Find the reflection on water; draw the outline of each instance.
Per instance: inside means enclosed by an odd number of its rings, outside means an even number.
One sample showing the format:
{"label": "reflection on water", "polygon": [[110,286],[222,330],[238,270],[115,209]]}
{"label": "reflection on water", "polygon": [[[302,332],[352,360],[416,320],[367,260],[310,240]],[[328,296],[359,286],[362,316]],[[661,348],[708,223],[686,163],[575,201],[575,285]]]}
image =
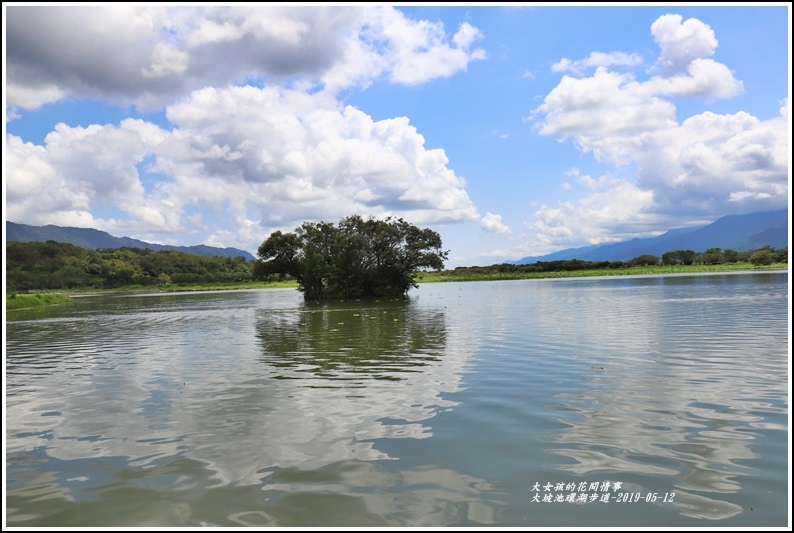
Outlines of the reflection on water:
{"label": "reflection on water", "polygon": [[457,390],[461,371],[461,352],[446,351],[446,336],[443,310],[420,308],[403,299],[391,301],[371,301],[323,304],[286,310],[261,309],[256,314],[257,337],[262,346],[260,360],[272,381],[268,387],[286,389],[270,403],[268,418],[277,421],[300,420],[300,424],[279,424],[280,453],[277,461],[271,464],[317,466],[340,460],[358,459],[369,460],[392,458],[373,447],[373,440],[385,438],[426,438],[432,435],[431,427],[422,422],[431,418],[440,410],[452,407],[456,403],[443,399],[443,394]]}
{"label": "reflection on water", "polygon": [[424,372],[427,366],[439,362],[445,351],[446,336],[443,310],[417,308],[407,299],[384,301],[377,300],[315,305],[297,309],[277,311],[260,310],[257,315],[257,335],[263,347],[263,362],[280,370],[279,378],[306,379],[306,372],[322,379],[323,386],[334,386],[329,383],[338,380],[347,382],[339,385],[349,387],[362,386],[361,379],[405,381],[407,372]]}
{"label": "reflection on water", "polygon": [[[573,458],[576,462],[558,467],[580,475],[599,473],[631,479],[642,473],[645,478],[676,478],[675,484],[658,484],[659,492],[676,491],[675,504],[684,515],[719,520],[742,512],[742,506],[707,495],[741,491],[741,477],[753,472],[743,464],[758,457],[752,446],[763,435],[756,427],[785,430],[788,407],[780,391],[786,388],[787,372],[780,372],[787,346],[782,335],[770,335],[767,328],[755,330],[761,324],[781,323],[786,295],[741,291],[741,277],[723,277],[718,293],[692,297],[692,279],[669,277],[647,279],[648,283],[665,285],[666,298],[636,298],[643,285],[602,287],[609,293],[598,296],[611,311],[577,321],[577,329],[586,338],[598,338],[602,372],[595,372],[586,391],[556,395],[568,413],[563,422],[569,426],[554,439],[573,446],[556,448],[555,453]],[[715,282],[713,277],[694,278],[699,283]],[[635,322],[627,337],[626,322]],[[623,301],[631,298],[631,312]],[[734,320],[724,320],[728,312]]]}
{"label": "reflection on water", "polygon": [[[278,524],[350,522],[353,510],[363,505],[390,515],[393,522],[434,524],[433,520],[494,520],[487,503],[469,503],[471,486],[486,487],[484,480],[431,466],[394,471],[368,468],[359,461],[397,460],[374,446],[381,439],[426,439],[433,434],[427,420],[457,404],[442,395],[458,390],[466,352],[447,346],[443,308],[412,306],[410,299],[305,306],[296,292],[267,291],[252,293],[140,297],[82,301],[63,316],[10,323],[8,366],[9,476],[9,515],[16,524],[90,523],[123,525],[219,523],[219,516],[198,519],[196,510],[179,501],[182,493],[201,498],[225,488],[251,486],[258,496],[264,489],[280,503],[265,512],[262,501],[220,521],[227,525],[255,520]],[[147,509],[146,516],[105,516],[102,511],[122,496],[130,509]],[[354,513],[362,524],[383,524],[385,519],[363,520],[367,513]],[[458,500],[467,510],[451,512],[450,503]],[[323,508],[328,505],[337,511],[335,520]],[[388,479],[389,493],[375,485]],[[437,487],[416,488],[425,479]],[[347,496],[339,483],[352,485]],[[36,502],[48,501],[45,513]],[[316,499],[309,495],[324,486]],[[329,491],[337,496],[327,503]]]}
{"label": "reflection on water", "polygon": [[[241,526],[273,526],[384,527],[388,526],[429,527],[439,524],[490,524],[495,522],[499,503],[482,498],[486,494],[500,495],[493,484],[447,469],[427,467],[394,471],[371,462],[346,461],[308,470],[293,468],[263,473],[262,489],[230,484],[217,487],[206,465],[192,459],[182,458],[156,464],[144,470],[120,468],[109,482],[92,490],[95,497],[76,499],[63,487],[65,481],[52,474],[41,474],[22,489],[10,491],[7,498],[7,511],[12,523],[23,525],[31,521],[44,527],[71,527],[83,525],[87,521],[120,527]],[[46,502],[46,514],[40,509],[26,514],[25,509],[35,509],[31,502]]]}
{"label": "reflection on water", "polygon": [[[423,285],[406,299],[308,304],[293,290],[81,298],[69,308],[53,308],[6,324],[7,523],[18,526],[416,526],[616,526],[659,525],[784,526],[787,518],[788,394],[787,280],[785,274],[670,276]],[[535,483],[620,481],[627,492],[677,494],[672,502],[617,504],[531,503]]]}

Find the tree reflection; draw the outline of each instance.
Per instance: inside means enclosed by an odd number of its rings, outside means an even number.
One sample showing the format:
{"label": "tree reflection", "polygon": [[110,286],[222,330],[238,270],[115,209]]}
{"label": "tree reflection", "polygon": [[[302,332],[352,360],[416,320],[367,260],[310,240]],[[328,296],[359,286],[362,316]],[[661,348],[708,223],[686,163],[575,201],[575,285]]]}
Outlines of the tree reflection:
{"label": "tree reflection", "polygon": [[[351,302],[328,302],[283,310],[262,309],[257,316],[257,335],[262,347],[262,361],[273,367],[281,379],[301,379],[309,376],[332,380],[358,380],[363,378],[398,381],[406,378],[403,374],[421,371],[422,367],[438,362],[444,353],[446,344],[446,329],[443,311],[412,306],[409,298],[388,300],[366,300]],[[314,382],[311,386],[324,386]]]}

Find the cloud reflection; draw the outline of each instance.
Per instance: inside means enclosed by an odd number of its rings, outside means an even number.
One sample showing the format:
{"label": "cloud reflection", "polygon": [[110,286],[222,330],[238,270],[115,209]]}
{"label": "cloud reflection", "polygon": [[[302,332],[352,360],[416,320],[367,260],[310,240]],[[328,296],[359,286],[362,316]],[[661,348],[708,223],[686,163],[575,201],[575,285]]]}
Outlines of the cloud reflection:
{"label": "cloud reflection", "polygon": [[[675,505],[683,515],[714,520],[727,518],[741,512],[743,507],[713,496],[740,492],[742,477],[753,474],[746,461],[760,457],[752,448],[771,413],[787,414],[787,406],[778,403],[786,372],[786,347],[768,336],[747,334],[760,324],[776,319],[775,305],[782,304],[777,296],[732,294],[742,278],[655,277],[602,282],[602,291],[591,299],[577,298],[576,336],[598,352],[592,356],[604,371],[583,372],[583,383],[578,392],[558,394],[555,398],[568,415],[559,421],[567,427],[552,440],[567,446],[556,447],[549,451],[575,460],[555,467],[581,475],[600,473],[631,479],[640,476],[661,476],[674,479]],[[658,285],[667,285],[668,299],[636,297]],[[717,293],[696,289],[696,285],[719,284]],[[755,311],[733,312],[736,302]],[[558,291],[558,303],[564,308],[565,291]],[[725,320],[726,313],[736,315],[737,320]]]}
{"label": "cloud reflection", "polygon": [[[102,457],[125,457],[137,468],[148,468],[164,457],[191,457],[214,471],[217,486],[259,484],[264,468],[315,468],[346,460],[367,461],[397,459],[375,448],[377,439],[423,439],[433,435],[428,420],[457,404],[444,396],[459,389],[462,372],[470,352],[448,345],[444,309],[413,304],[406,300],[304,307],[299,294],[270,292],[266,296],[242,295],[239,308],[230,307],[215,295],[207,295],[189,307],[172,299],[128,298],[129,310],[116,309],[106,317],[75,317],[35,323],[34,334],[48,343],[47,370],[39,373],[25,395],[15,388],[8,401],[9,453],[19,455],[37,450],[63,461]],[[29,368],[31,360],[21,345],[9,359]]]}

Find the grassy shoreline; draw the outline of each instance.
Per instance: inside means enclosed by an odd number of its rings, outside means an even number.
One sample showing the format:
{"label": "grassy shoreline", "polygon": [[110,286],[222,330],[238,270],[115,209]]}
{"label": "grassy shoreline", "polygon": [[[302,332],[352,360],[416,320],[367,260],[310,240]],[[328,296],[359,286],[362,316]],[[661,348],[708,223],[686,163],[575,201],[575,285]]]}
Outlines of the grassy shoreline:
{"label": "grassy shoreline", "polygon": [[[606,277],[632,275],[683,274],[711,272],[744,272],[788,271],[788,263],[777,263],[767,266],[756,266],[747,262],[715,265],[640,266],[615,269],[602,269],[544,272],[499,272],[488,267],[477,268],[476,272],[468,272],[464,269],[435,272],[420,272],[417,277],[417,283],[458,282],[557,278]],[[298,288],[297,281],[282,281],[280,282],[249,282],[206,284],[174,284],[155,286],[133,286],[111,289],[88,288],[84,289],[48,291],[44,290],[28,294],[12,294],[6,296],[6,311],[36,308],[44,306],[69,304],[75,297],[106,294],[151,294],[181,292],[229,290],[248,290],[278,288]]]}
{"label": "grassy shoreline", "polygon": [[10,311],[35,308],[46,306],[67,304],[72,302],[72,298],[60,291],[61,292],[40,292],[29,294],[12,294],[6,296],[6,311]]}
{"label": "grassy shoreline", "polygon": [[104,294],[148,294],[228,290],[245,290],[279,288],[297,288],[298,284],[294,281],[281,281],[279,282],[244,282],[226,283],[172,284],[152,286],[135,285],[109,289],[88,288],[82,289],[74,289],[67,292],[69,296],[74,297]]}
{"label": "grassy shoreline", "polygon": [[488,267],[479,268],[452,270],[447,270],[439,272],[422,272],[417,278],[418,283],[426,283],[460,281],[482,281],[561,278],[596,277],[606,277],[634,275],[684,274],[718,272],[759,272],[788,270],[788,263],[776,263],[766,266],[757,266],[747,262],[725,264],[705,265],[640,266],[611,269],[589,269],[566,271],[538,272],[499,272]]}
{"label": "grassy shoreline", "polygon": [[70,303],[77,297],[107,294],[151,294],[206,291],[231,290],[245,290],[279,288],[298,288],[297,281],[285,281],[283,282],[249,282],[206,284],[172,284],[160,286],[127,286],[118,288],[106,289],[89,288],[65,290],[42,290],[31,293],[18,293],[6,295],[6,311],[28,310],[51,305],[61,305]]}

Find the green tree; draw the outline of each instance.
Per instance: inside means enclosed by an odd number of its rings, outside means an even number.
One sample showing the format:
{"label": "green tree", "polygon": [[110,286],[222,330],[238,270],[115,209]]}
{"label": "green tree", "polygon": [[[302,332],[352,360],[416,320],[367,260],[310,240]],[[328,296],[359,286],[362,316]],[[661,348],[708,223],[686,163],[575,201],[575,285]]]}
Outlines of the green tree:
{"label": "green tree", "polygon": [[137,273],[132,265],[120,259],[111,259],[108,263],[108,273],[105,284],[109,287],[116,287],[133,284],[133,280],[136,276]]}
{"label": "green tree", "polygon": [[766,266],[771,264],[774,262],[775,256],[774,252],[771,249],[765,248],[759,250],[753,254],[750,258],[750,262],[754,265],[759,266]]}
{"label": "green tree", "polygon": [[247,261],[243,256],[231,257],[202,256],[169,250],[155,251],[144,248],[126,247],[96,250],[86,249],[67,243],[49,242],[6,243],[6,263],[7,285],[15,290],[60,289],[92,286],[121,287],[131,285],[150,285],[158,282],[163,275],[171,278],[174,283],[204,283],[220,281],[250,281],[254,261]]}
{"label": "green tree", "polygon": [[388,218],[384,220],[364,219],[356,214],[341,220],[338,225],[325,222],[303,224],[293,232],[285,233],[278,231],[270,235],[258,249],[259,263],[252,269],[255,279],[268,279],[274,275],[288,275],[296,279],[306,299],[341,298],[402,295],[417,285],[414,278],[421,269],[441,270],[449,252],[443,251],[441,237],[432,230],[419,228],[401,219]]}
{"label": "green tree", "polygon": [[630,260],[628,263],[629,266],[651,266],[659,264],[659,257],[654,255],[648,254],[644,254]]}
{"label": "green tree", "polygon": [[662,263],[665,265],[673,265],[681,263],[685,265],[692,265],[695,261],[697,254],[694,250],[676,250],[667,252],[662,255]]}
{"label": "green tree", "polygon": [[739,261],[739,252],[735,250],[731,249],[725,249],[723,252],[723,260],[728,263],[734,263]]}
{"label": "green tree", "polygon": [[679,256],[682,263],[686,265],[692,265],[695,261],[698,255],[695,251],[687,249],[688,250],[679,250]]}
{"label": "green tree", "polygon": [[718,264],[723,262],[723,256],[721,248],[717,247],[713,247],[715,248],[710,248],[705,251],[702,259],[704,264]]}

